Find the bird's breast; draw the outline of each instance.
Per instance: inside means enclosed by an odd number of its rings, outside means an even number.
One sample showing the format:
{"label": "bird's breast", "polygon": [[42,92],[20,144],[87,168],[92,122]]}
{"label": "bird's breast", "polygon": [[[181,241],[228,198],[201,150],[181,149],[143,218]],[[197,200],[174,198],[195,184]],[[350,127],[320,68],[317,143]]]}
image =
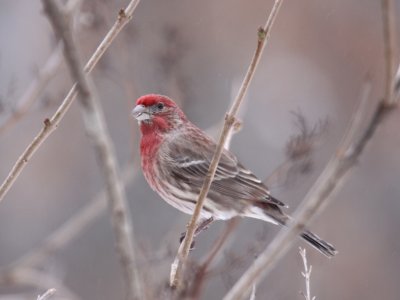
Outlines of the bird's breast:
{"label": "bird's breast", "polygon": [[157,189],[157,172],[158,156],[158,152],[162,142],[162,138],[160,136],[153,134],[149,135],[143,135],[141,141],[140,148],[142,169],[145,177],[152,189]]}

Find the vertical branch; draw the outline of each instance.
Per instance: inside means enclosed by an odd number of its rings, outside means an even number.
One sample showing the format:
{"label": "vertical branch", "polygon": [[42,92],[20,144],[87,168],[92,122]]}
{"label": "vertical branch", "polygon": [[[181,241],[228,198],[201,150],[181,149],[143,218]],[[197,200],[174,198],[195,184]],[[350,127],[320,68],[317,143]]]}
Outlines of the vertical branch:
{"label": "vertical branch", "polygon": [[382,11],[383,27],[383,41],[385,61],[385,96],[384,100],[385,104],[389,106],[394,104],[394,90],[395,64],[395,57],[396,53],[395,48],[395,20],[393,0],[381,0]]}
{"label": "vertical branch", "polygon": [[399,63],[397,70],[394,80],[394,84],[393,88],[394,88],[393,98],[394,104],[398,103],[398,102],[400,98],[400,65]]}
{"label": "vertical branch", "polygon": [[253,284],[250,295],[249,300],[256,300],[256,288],[257,290],[256,284]]}
{"label": "vertical branch", "polygon": [[[337,191],[343,182],[346,176],[357,163],[365,148],[375,134],[378,127],[388,116],[389,112],[393,111],[397,106],[400,76],[393,76],[393,70],[394,16],[388,16],[393,12],[392,0],[382,0],[383,13],[384,17],[384,36],[386,65],[387,69],[386,76],[386,97],[379,103],[370,120],[361,133],[359,137],[355,136],[359,129],[360,124],[358,115],[361,113],[356,111],[342,140],[335,155],[328,163],[323,172],[308,193],[296,212],[292,221],[287,230],[283,229],[240,278],[224,298],[224,300],[242,299],[254,283],[259,282],[262,278],[268,274],[293,244],[296,236],[301,233],[309,220],[326,205],[331,198],[332,194]],[[367,101],[364,98],[370,97],[368,87],[362,97],[361,101]],[[362,103],[358,109],[363,109]]]}
{"label": "vertical branch", "polygon": [[[42,128],[26,148],[17,160],[0,187],[0,203],[23,170],[30,159],[43,143],[51,134],[56,129],[71,105],[77,95],[77,86],[74,84],[60,106],[58,108],[51,118],[44,120],[44,125]],[[117,20],[102,41],[85,66],[83,70],[87,73],[90,73],[121,30],[129,21],[132,17],[133,13],[137,6],[140,0],[131,0],[126,8],[120,10]]]}
{"label": "vertical branch", "polygon": [[[300,205],[287,229],[283,229],[240,278],[224,298],[224,300],[242,299],[254,283],[259,282],[262,278],[268,274],[294,243],[296,237],[302,232],[309,221],[316,213],[321,211],[321,207],[326,205],[331,198],[332,194],[339,189],[349,171],[356,165],[366,146],[375,133],[377,128],[395,107],[394,105],[389,107],[382,101],[376,109],[370,121],[366,126],[359,138],[345,136],[341,142],[352,140],[354,142],[348,148],[344,150],[343,145],[339,145],[337,153],[329,162],[320,176],[308,193]],[[352,118],[352,122],[348,127],[358,126],[360,125],[356,118]],[[360,130],[351,129],[347,130],[347,134],[354,134]],[[346,153],[340,156],[339,153]]]}
{"label": "vertical branch", "polygon": [[64,55],[69,69],[72,76],[77,83],[77,90],[79,94],[87,133],[92,140],[103,174],[105,178],[112,223],[116,239],[116,246],[122,268],[124,272],[124,277],[127,289],[127,295],[128,299],[143,299],[143,292],[136,264],[133,241],[132,228],[132,223],[128,211],[125,193],[121,182],[113,145],[110,137],[108,131],[102,110],[93,84],[86,76],[81,65],[78,54],[76,45],[69,27],[65,21],[65,17],[58,6],[56,1],[50,0],[43,0],[44,8],[56,32],[62,39],[64,46]]}
{"label": "vertical branch", "polygon": [[275,0],[273,7],[264,27],[263,27],[258,30],[258,36],[257,47],[236,98],[228,113],[225,117],[225,121],[215,152],[198,198],[194,212],[188,225],[188,227],[182,247],[179,247],[178,257],[178,261],[173,263],[171,267],[170,285],[174,288],[181,288],[182,279],[184,268],[189,252],[191,243],[192,243],[197,223],[205,200],[212,182],[227,138],[236,120],[236,115],[247,91],[250,83],[253,77],[266,43],[269,39],[271,29],[283,0]]}
{"label": "vertical branch", "polygon": [[303,262],[304,272],[301,272],[302,276],[304,277],[305,281],[306,292],[304,293],[302,293],[305,299],[306,300],[315,300],[315,296],[311,298],[310,282],[312,269],[312,265],[308,266],[306,254],[306,250],[307,249],[299,247],[299,252]]}

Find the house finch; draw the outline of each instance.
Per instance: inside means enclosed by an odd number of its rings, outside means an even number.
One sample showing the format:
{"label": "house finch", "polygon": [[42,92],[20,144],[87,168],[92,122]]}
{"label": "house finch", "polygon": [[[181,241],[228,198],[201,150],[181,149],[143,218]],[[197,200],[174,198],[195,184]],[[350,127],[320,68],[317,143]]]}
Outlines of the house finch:
{"label": "house finch", "polygon": [[[151,188],[155,191],[169,204],[187,214],[192,214],[210,164],[216,148],[216,144],[206,133],[190,122],[182,111],[170,98],[160,95],[151,94],[140,97],[137,101],[132,113],[139,123],[142,135],[140,145],[141,162],[144,175]],[[238,216],[255,218],[275,224],[286,225],[290,220],[290,216],[283,212],[284,203],[271,196],[267,187],[249,170],[239,163],[235,155],[224,149],[200,216],[203,224],[205,220],[225,220]],[[335,248],[306,229],[300,236],[326,256],[331,257],[336,254]]]}

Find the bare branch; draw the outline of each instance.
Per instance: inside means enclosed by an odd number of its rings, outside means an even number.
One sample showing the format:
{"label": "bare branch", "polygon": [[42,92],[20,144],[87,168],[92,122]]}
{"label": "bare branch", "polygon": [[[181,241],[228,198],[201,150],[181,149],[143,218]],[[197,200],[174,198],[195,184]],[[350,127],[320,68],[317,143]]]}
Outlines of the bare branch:
{"label": "bare branch", "polygon": [[257,287],[256,289],[256,284],[253,284],[250,295],[249,300],[256,300],[256,291]]}
{"label": "bare branch", "polygon": [[300,255],[302,258],[304,268],[304,272],[301,272],[301,273],[305,280],[306,292],[304,293],[300,293],[304,296],[305,300],[314,300],[316,299],[315,295],[314,297],[311,297],[310,282],[311,275],[312,269],[312,265],[308,266],[306,253],[306,249],[304,248],[299,247],[299,251]]}
{"label": "bare branch", "polygon": [[271,29],[276,17],[278,11],[282,3],[282,0],[276,0],[267,21],[264,27],[259,29],[257,47],[236,98],[228,113],[225,118],[225,122],[218,142],[217,147],[198,198],[194,212],[188,226],[185,238],[179,250],[178,257],[179,258],[178,263],[171,266],[171,277],[170,285],[174,288],[182,288],[182,277],[184,270],[184,266],[187,259],[200,213],[214,177],[215,173],[217,167],[228,136],[236,120],[236,115],[247,91],[249,85],[252,79],[266,43],[269,39]]}
{"label": "bare branch", "polygon": [[51,298],[56,292],[56,289],[52,288],[50,289],[49,289],[43,294],[38,296],[37,299],[38,300],[47,300]]}
{"label": "bare branch", "polygon": [[384,100],[385,104],[389,106],[394,104],[396,100],[394,96],[394,92],[395,62],[396,49],[395,48],[395,37],[396,35],[395,20],[393,0],[381,0],[382,11],[383,25],[383,41],[385,57],[385,70],[386,74],[385,83],[385,96]]}
{"label": "bare branch", "polygon": [[[23,152],[14,165],[6,178],[0,187],[0,202],[1,202],[24,168],[30,159],[43,143],[57,127],[77,95],[77,87],[75,83],[52,117],[44,120],[44,125],[43,127]],[[131,0],[126,8],[120,10],[117,20],[102,41],[85,66],[84,70],[87,74],[91,72],[105,52],[122,29],[129,21],[140,0]]]}
{"label": "bare branch", "polygon": [[57,34],[60,35],[64,45],[64,55],[66,59],[68,67],[72,76],[77,83],[77,89],[79,93],[87,134],[92,141],[106,182],[108,198],[114,232],[116,236],[116,246],[122,268],[124,272],[124,277],[127,290],[127,295],[128,299],[143,299],[143,290],[136,264],[132,230],[132,222],[129,215],[125,192],[121,183],[119,172],[112,142],[104,119],[104,115],[93,84],[86,76],[81,65],[76,46],[70,29],[66,23],[65,18],[56,2],[52,0],[43,0],[45,11],[49,18]]}
{"label": "bare branch", "polygon": [[50,56],[43,66],[38,72],[37,75],[31,83],[17,102],[17,106],[3,121],[0,125],[0,134],[1,134],[18,122],[29,110],[38,98],[45,88],[49,82],[55,75],[61,67],[62,57],[61,47],[62,46],[58,45],[51,54]]}
{"label": "bare branch", "polygon": [[[19,121],[29,110],[41,94],[50,81],[60,69],[62,60],[62,53],[61,44],[54,49],[45,63],[38,71],[36,76],[25,91],[17,102],[17,106],[3,121],[0,125],[0,134],[1,134]],[[65,13],[68,14],[75,12],[83,0],[69,0],[65,5]]]}
{"label": "bare branch", "polygon": [[[386,118],[388,114],[395,106],[388,107],[385,102],[380,102],[371,119],[362,133],[360,138],[345,136],[342,141],[357,140],[345,151],[345,155],[340,155],[336,154],[327,165],[325,169],[311,189],[294,215],[293,221],[289,225],[287,229],[282,229],[276,237],[237,282],[224,298],[224,300],[241,299],[255,282],[259,282],[263,277],[267,275],[294,243],[296,236],[302,232],[309,221],[316,213],[321,211],[321,207],[326,204],[330,200],[332,195],[344,181],[345,177],[356,163],[363,152],[367,144],[373,136],[378,126]],[[352,118],[352,122],[349,127],[358,126],[357,118]],[[360,130],[347,130],[347,134],[352,134]],[[342,150],[343,146],[339,145],[338,149]],[[342,153],[338,150],[337,153]]]}

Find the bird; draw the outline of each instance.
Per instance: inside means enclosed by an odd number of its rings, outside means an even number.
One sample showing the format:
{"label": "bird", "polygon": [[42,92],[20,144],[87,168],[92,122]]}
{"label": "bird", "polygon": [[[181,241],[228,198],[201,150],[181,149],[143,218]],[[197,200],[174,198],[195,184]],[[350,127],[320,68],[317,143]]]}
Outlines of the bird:
{"label": "bird", "polygon": [[[144,176],[150,187],[163,199],[169,204],[184,213],[193,214],[198,197],[217,146],[214,140],[198,127],[188,120],[184,113],[173,100],[166,96],[155,94],[148,94],[138,98],[131,114],[138,122],[141,133],[140,147],[141,165]],[[242,165],[231,151],[224,149],[200,214],[199,229],[215,220],[226,220],[236,217],[247,217],[262,220],[277,225],[288,225],[291,218],[283,209],[287,207],[284,203],[272,196],[267,186],[248,169]],[[336,248],[307,229],[299,235],[312,246],[328,257],[333,257],[337,252]]]}

